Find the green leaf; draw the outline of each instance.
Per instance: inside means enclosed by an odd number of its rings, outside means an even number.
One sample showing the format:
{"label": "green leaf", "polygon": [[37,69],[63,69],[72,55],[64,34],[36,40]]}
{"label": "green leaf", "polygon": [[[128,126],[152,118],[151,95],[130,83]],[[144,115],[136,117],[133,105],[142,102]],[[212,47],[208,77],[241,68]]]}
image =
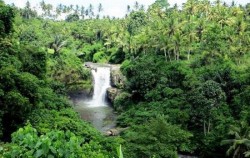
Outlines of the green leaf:
{"label": "green leaf", "polygon": [[40,149],[38,150],[37,150],[35,154],[35,158],[38,158],[42,156],[44,152],[42,151],[44,150]]}
{"label": "green leaf", "polygon": [[54,147],[50,146],[49,148],[53,154],[56,154],[57,153]]}
{"label": "green leaf", "polygon": [[121,145],[120,145],[117,150],[119,157],[119,158],[123,158],[123,155]]}
{"label": "green leaf", "polygon": [[48,158],[54,158],[54,156],[52,155],[48,155]]}

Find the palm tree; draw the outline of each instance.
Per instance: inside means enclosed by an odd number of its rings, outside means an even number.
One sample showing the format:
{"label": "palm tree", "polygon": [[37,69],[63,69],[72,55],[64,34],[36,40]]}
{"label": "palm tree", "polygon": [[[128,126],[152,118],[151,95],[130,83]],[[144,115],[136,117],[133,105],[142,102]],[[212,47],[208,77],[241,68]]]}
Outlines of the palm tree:
{"label": "palm tree", "polygon": [[56,9],[56,15],[57,17],[61,15],[62,11],[62,4],[61,4],[57,6]]}
{"label": "palm tree", "polygon": [[69,7],[70,11],[72,11],[74,7],[75,6],[71,4]]}
{"label": "palm tree", "polygon": [[139,6],[140,8],[139,4],[139,3],[140,2],[136,1],[134,6],[135,10],[139,10]]}
{"label": "palm tree", "polygon": [[197,9],[198,5],[196,5],[197,1],[195,0],[188,0],[184,5],[184,9],[187,13],[188,17],[189,15],[189,21],[191,18],[195,13]]}
{"label": "palm tree", "polygon": [[94,10],[93,12],[94,8],[92,4],[90,4],[88,8],[88,10],[89,18],[92,19],[94,15]]}
{"label": "palm tree", "polygon": [[67,6],[65,5],[63,5],[62,9],[62,13],[67,13]]}
{"label": "palm tree", "polygon": [[211,4],[209,0],[205,0],[201,1],[201,2],[199,6],[200,11],[203,13],[205,13],[205,17],[207,18],[210,13],[211,9]]}
{"label": "palm tree", "polygon": [[45,12],[46,8],[46,5],[44,0],[40,2],[40,6],[43,12]]}
{"label": "palm tree", "polygon": [[197,28],[196,26],[196,32],[199,42],[201,42],[204,30],[205,26],[205,19],[201,18],[196,22],[197,24],[196,23]]}
{"label": "palm tree", "polygon": [[130,5],[127,5],[127,13],[130,13],[131,12],[131,8]]}
{"label": "palm tree", "polygon": [[98,8],[98,13],[100,13],[104,10],[102,5],[103,4],[99,3]]}
{"label": "palm tree", "polygon": [[82,19],[84,19],[85,13],[85,7],[83,6],[81,6],[80,17],[81,15]]}
{"label": "palm tree", "polygon": [[50,48],[54,50],[54,56],[59,56],[59,54],[61,50],[66,44],[67,42],[65,40],[64,41],[60,35],[56,35],[53,42],[50,43]]}
{"label": "palm tree", "polygon": [[62,14],[63,11],[63,7],[64,8],[63,4],[59,4],[58,8]]}
{"label": "palm tree", "polygon": [[75,7],[74,14],[75,14],[79,16],[80,9],[79,5],[76,5]]}
{"label": "palm tree", "polygon": [[85,11],[85,15],[88,16],[89,16],[89,10],[87,8]]}
{"label": "palm tree", "polygon": [[250,157],[250,150],[244,153],[245,155],[245,157]]}
{"label": "palm tree", "polygon": [[140,5],[140,9],[139,10],[141,11],[145,11],[145,7],[142,3],[142,5]]}
{"label": "palm tree", "polygon": [[24,18],[29,19],[30,19],[31,15],[31,7],[30,9],[31,6],[29,1],[27,1],[25,5],[23,16]]}
{"label": "palm tree", "polygon": [[250,146],[250,126],[245,122],[240,122],[240,126],[231,126],[229,133],[229,135],[231,135],[235,137],[232,139],[223,140],[221,143],[221,145],[231,145],[227,151],[227,155],[233,155],[233,158],[243,158],[245,154],[247,155],[249,154]]}
{"label": "palm tree", "polygon": [[181,51],[180,47],[182,46],[182,40],[183,42],[182,38],[183,39],[181,34],[179,31],[175,33],[173,37],[173,45],[174,49],[175,59],[178,60],[180,59],[180,51]]}
{"label": "palm tree", "polygon": [[188,48],[185,48],[189,51],[187,53],[187,57],[188,61],[190,59],[190,55],[194,48],[194,45],[197,39],[195,31],[194,22],[193,18],[192,20],[191,18],[189,22],[185,21],[183,22],[184,30],[185,30],[184,37],[183,39],[186,47]]}

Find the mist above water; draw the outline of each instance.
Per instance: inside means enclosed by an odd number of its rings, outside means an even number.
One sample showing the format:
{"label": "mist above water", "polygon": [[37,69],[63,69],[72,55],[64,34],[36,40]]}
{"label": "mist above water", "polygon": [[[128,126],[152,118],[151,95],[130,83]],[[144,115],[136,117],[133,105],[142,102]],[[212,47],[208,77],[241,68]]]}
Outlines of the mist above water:
{"label": "mist above water", "polygon": [[90,67],[92,67],[92,70],[94,89],[93,96],[91,99],[87,99],[83,94],[81,95],[76,95],[73,97],[71,97],[71,99],[75,105],[74,109],[78,112],[83,120],[90,122],[93,126],[99,130],[99,131],[104,132],[111,128],[115,127],[116,123],[116,115],[115,115],[112,107],[108,103],[106,98],[106,94],[107,88],[111,87],[110,82],[110,67],[100,65],[91,63]]}

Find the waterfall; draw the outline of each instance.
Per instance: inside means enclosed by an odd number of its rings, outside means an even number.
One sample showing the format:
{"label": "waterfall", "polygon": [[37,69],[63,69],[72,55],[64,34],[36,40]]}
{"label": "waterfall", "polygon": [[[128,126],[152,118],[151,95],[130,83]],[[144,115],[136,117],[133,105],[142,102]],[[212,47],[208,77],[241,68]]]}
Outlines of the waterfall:
{"label": "waterfall", "polygon": [[89,106],[92,107],[106,106],[107,105],[106,98],[106,92],[107,88],[111,87],[110,82],[110,68],[108,67],[96,67],[96,68],[92,70],[92,74],[94,79],[94,91],[92,100],[89,102]]}

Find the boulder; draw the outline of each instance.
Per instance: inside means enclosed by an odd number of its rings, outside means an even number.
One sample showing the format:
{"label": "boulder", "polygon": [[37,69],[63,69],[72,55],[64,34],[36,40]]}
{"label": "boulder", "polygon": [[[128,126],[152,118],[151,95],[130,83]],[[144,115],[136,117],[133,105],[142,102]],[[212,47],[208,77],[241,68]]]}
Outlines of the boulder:
{"label": "boulder", "polygon": [[120,89],[113,87],[111,87],[107,89],[107,97],[110,102],[113,103],[115,99],[121,92],[121,90],[118,90]]}
{"label": "boulder", "polygon": [[106,136],[116,136],[120,135],[120,133],[128,129],[128,127],[124,128],[116,128],[110,129],[107,131],[105,133]]}

